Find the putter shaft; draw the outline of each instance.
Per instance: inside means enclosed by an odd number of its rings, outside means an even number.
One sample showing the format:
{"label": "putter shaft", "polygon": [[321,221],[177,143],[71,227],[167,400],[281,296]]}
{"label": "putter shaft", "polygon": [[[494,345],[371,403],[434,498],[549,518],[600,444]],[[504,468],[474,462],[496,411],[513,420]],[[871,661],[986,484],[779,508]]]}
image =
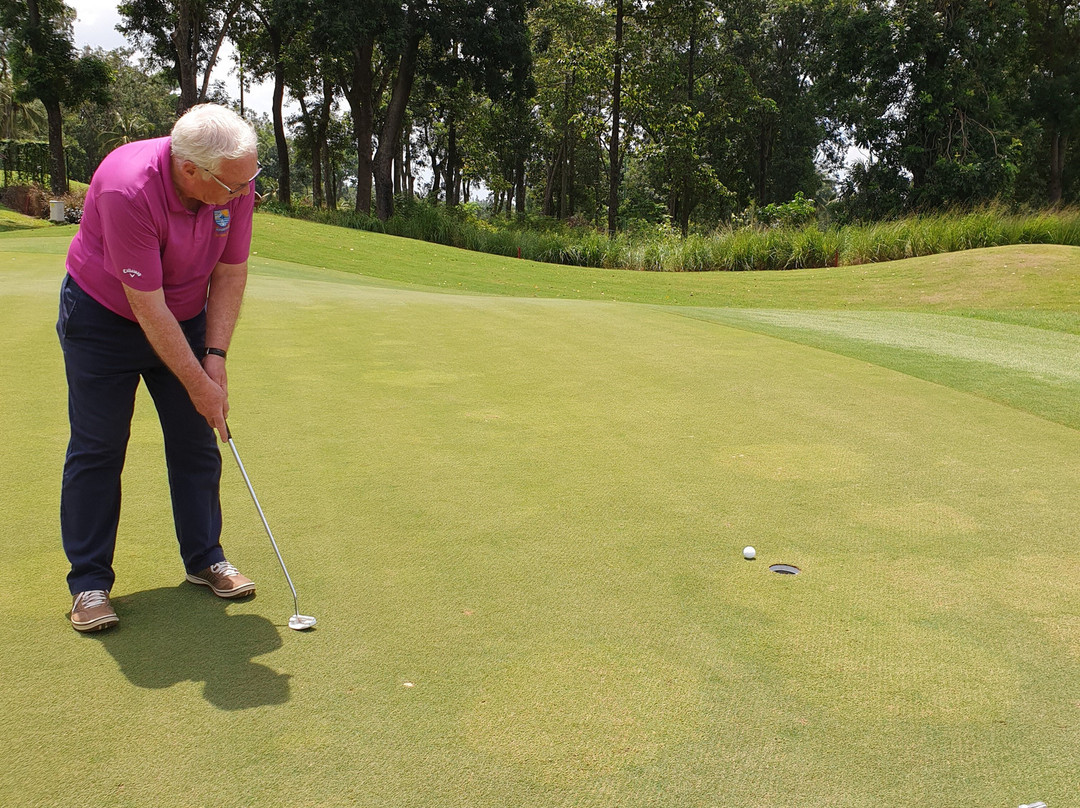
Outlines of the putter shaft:
{"label": "putter shaft", "polygon": [[294,614],[299,616],[298,596],[279,549],[250,480],[247,474],[231,434],[227,427],[227,439],[233,455],[264,526],[287,582],[290,588],[294,602]]}

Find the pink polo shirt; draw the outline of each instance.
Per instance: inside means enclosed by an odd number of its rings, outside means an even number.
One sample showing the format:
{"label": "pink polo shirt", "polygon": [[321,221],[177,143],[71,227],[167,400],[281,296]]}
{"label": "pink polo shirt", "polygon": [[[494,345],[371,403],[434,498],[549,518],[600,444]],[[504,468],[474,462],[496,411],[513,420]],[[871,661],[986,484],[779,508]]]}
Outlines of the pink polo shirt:
{"label": "pink polo shirt", "polygon": [[197,316],[206,305],[210,275],[218,263],[238,264],[247,261],[251,240],[254,193],[236,197],[223,206],[201,205],[196,212],[185,209],[171,180],[170,137],[135,142],[118,147],[105,158],[93,176],[85,201],[81,225],[69,248],[66,270],[89,295],[115,313],[135,321],[122,286],[141,291],[163,289],[168,308],[180,322]]}

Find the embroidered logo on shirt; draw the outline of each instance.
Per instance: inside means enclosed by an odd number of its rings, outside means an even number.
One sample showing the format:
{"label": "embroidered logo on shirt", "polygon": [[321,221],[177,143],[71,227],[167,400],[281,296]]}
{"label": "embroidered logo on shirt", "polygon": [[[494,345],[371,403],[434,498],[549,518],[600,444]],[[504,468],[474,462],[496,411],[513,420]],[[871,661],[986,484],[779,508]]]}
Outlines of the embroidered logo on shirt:
{"label": "embroidered logo on shirt", "polygon": [[228,234],[230,223],[230,213],[228,209],[214,210],[215,234],[221,236]]}
{"label": "embroidered logo on shirt", "polygon": [[140,277],[143,275],[140,271],[130,268],[126,268],[122,270],[122,274],[134,277]]}

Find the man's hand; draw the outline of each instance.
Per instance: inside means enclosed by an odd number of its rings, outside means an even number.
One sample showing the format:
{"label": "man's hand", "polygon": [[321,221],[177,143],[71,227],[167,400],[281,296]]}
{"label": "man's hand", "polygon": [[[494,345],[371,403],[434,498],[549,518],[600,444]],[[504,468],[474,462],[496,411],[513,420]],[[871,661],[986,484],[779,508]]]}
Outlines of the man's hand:
{"label": "man's hand", "polygon": [[203,358],[202,363],[203,369],[212,380],[228,395],[227,372],[225,359],[214,354],[209,354]]}
{"label": "man's hand", "polygon": [[209,425],[219,433],[222,442],[227,442],[227,433],[226,418],[229,408],[227,393],[219,384],[208,375],[203,376],[204,381],[197,384],[196,389],[189,389],[189,394],[196,409],[206,420]]}
{"label": "man's hand", "polygon": [[199,404],[193,396],[193,402],[200,413],[204,415],[211,426],[218,431],[221,436],[222,442],[226,442],[228,437],[225,421],[229,412],[227,373],[225,358],[209,353],[202,361],[203,368],[210,380],[216,385],[223,395],[223,400],[220,413],[221,417],[220,424],[217,420],[217,402],[208,402],[214,409],[213,413],[209,415],[201,409]]}
{"label": "man's hand", "polygon": [[224,361],[214,372],[219,376],[213,378],[196,357],[187,341],[179,324],[166,305],[163,291],[141,292],[125,286],[124,290],[137,320],[154,350],[183,385],[196,409],[213,429],[217,430],[223,443],[228,440],[225,419],[228,412],[228,401],[225,383]]}

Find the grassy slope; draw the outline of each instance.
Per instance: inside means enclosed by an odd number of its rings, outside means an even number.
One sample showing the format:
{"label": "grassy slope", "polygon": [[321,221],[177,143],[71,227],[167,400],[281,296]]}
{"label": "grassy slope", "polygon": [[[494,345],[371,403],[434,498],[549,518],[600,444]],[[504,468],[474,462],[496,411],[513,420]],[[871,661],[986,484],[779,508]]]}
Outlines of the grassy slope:
{"label": "grassy slope", "polygon": [[38,230],[52,228],[54,225],[47,220],[29,217],[5,208],[0,208],[0,232]]}
{"label": "grassy slope", "polygon": [[[0,776],[0,803],[28,805],[608,805],[905,806],[949,799],[955,805],[1067,804],[1073,793],[1076,703],[1080,433],[967,394],[754,332],[770,327],[872,342],[953,357],[999,333],[1000,321],[973,333],[896,315],[872,282],[845,293],[834,275],[650,276],[600,272],[608,286],[591,291],[592,272],[495,261],[415,244],[337,234],[381,280],[303,268],[286,260],[333,265],[336,239],[317,252],[298,229],[291,253],[262,237],[231,371],[236,438],[318,631],[302,638],[282,628],[291,604],[239,478],[228,469],[223,494],[231,554],[264,585],[255,601],[225,605],[178,583],[158,431],[144,397],[133,429],[117,567],[122,629],[99,638],[78,637],[64,626],[55,520],[58,471],[65,433],[62,371],[52,327],[63,240],[0,237],[0,414],[4,423],[0,533],[6,536],[0,586],[9,596],[0,738],[12,752]],[[1023,303],[933,300],[920,315],[975,307],[1002,321],[1025,312],[1074,313],[1054,279],[1071,272],[1068,254],[1022,289]],[[547,297],[619,292],[657,306],[440,294],[425,255],[472,292],[532,286]],[[672,280],[712,301],[704,308],[666,308]],[[1005,331],[1037,349],[1040,368],[1060,368],[1061,356],[1030,333]],[[828,288],[878,313],[836,319]],[[972,282],[999,266],[994,253],[963,256]],[[769,561],[798,563],[806,573],[793,579],[763,573]],[[724,313],[716,301],[745,294],[758,308]],[[908,263],[878,267],[933,286]],[[756,543],[762,561],[743,563],[738,549]]]}
{"label": "grassy slope", "polygon": [[[510,260],[379,235],[308,224],[273,216],[261,216],[255,248],[261,258],[293,261],[393,283],[472,293],[623,301],[680,306],[684,314],[776,336],[874,363],[1025,410],[1069,426],[1080,427],[1080,381],[1071,369],[1080,327],[1080,248],[1049,246],[1006,247],[926,257],[892,263],[774,273],[659,274],[572,268]],[[819,315],[752,314],[757,309],[831,312]],[[1010,362],[1010,351],[1030,358],[1026,363]],[[997,325],[957,322],[956,315]],[[1054,343],[1051,354],[1037,346],[1049,339]],[[896,312],[919,312],[922,318],[900,317]],[[832,312],[853,312],[846,317]]]}
{"label": "grassy slope", "polygon": [[919,258],[892,263],[804,270],[779,273],[638,273],[615,270],[572,268],[455,250],[427,243],[319,225],[268,215],[259,215],[254,248],[261,257],[338,270],[389,281],[473,293],[688,305],[707,307],[885,309],[945,312],[998,311],[1023,312],[1031,309],[1080,316],[1080,306],[1075,291],[1080,275],[1080,248],[1048,246],[1009,247]]}

